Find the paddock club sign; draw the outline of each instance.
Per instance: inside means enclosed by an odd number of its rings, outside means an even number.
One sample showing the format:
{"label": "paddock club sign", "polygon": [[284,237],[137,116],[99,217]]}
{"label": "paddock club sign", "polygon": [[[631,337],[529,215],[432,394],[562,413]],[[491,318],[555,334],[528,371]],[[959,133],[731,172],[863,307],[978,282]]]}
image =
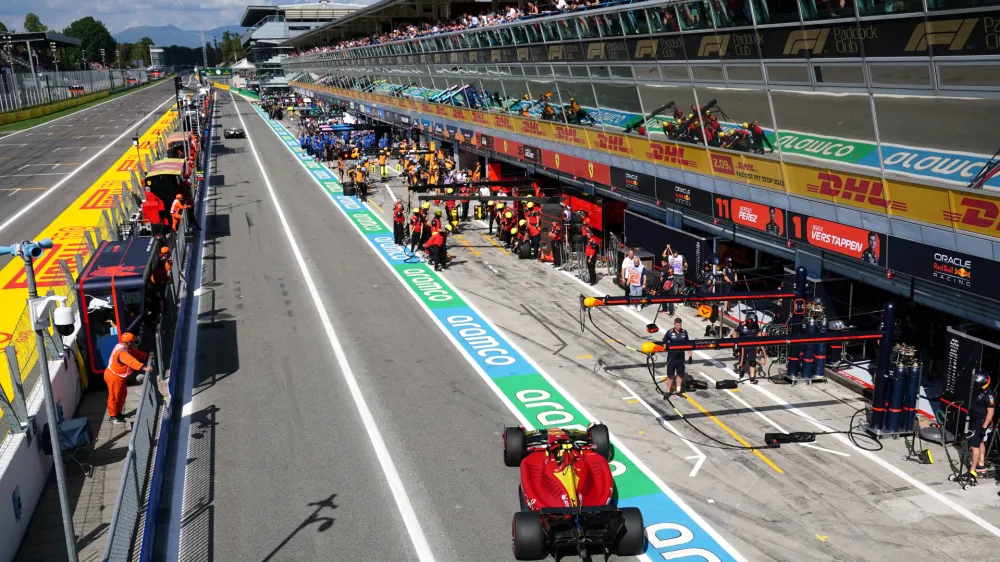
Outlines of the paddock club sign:
{"label": "paddock club sign", "polygon": [[[792,59],[846,57],[884,57],[941,56],[979,56],[1000,54],[1000,9],[966,14],[939,15],[926,18],[921,13],[879,20],[828,25],[761,27],[756,30],[735,30],[723,33],[669,33],[638,38],[589,41],[567,41],[545,46],[506,47],[491,49],[452,51],[435,55],[435,59],[422,55],[378,57],[381,65],[444,64],[606,62],[672,61],[734,59]],[[371,58],[359,58],[342,61],[343,66],[371,66]]]}

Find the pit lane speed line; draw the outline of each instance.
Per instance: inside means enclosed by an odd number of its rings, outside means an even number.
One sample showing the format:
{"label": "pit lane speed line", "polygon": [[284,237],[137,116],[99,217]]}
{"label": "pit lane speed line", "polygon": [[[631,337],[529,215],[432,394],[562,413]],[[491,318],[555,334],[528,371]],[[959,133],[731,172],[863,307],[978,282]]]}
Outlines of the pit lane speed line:
{"label": "pit lane speed line", "polygon": [[[409,291],[471,365],[526,428],[557,426],[585,428],[594,418],[553,379],[512,342],[449,282],[424,263],[404,263],[408,257],[402,248],[394,244],[391,228],[382,217],[372,212],[356,198],[344,196],[340,184],[329,171],[302,151],[293,135],[279,122],[271,120],[257,105],[252,106],[331,200]],[[618,489],[619,505],[638,507],[643,513],[648,541],[646,553],[640,558],[664,560],[691,557],[713,562],[746,560],[727,541],[617,439],[612,436],[617,454],[611,465]]]}

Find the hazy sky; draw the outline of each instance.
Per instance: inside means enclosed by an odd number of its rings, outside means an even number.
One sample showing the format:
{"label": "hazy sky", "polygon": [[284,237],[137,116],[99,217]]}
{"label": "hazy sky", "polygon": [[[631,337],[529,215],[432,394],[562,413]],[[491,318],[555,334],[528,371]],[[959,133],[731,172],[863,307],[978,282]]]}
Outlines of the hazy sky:
{"label": "hazy sky", "polygon": [[[112,34],[129,27],[148,25],[152,26],[173,25],[181,29],[198,30],[200,21],[208,29],[224,25],[237,25],[247,4],[262,5],[304,3],[303,0],[254,0],[250,3],[246,0],[12,0],[0,0],[0,19],[8,28],[23,31],[24,16],[30,10],[39,16],[43,24],[54,30],[61,30],[74,20],[89,16],[103,22]],[[351,0],[352,3],[369,4],[372,0]]]}

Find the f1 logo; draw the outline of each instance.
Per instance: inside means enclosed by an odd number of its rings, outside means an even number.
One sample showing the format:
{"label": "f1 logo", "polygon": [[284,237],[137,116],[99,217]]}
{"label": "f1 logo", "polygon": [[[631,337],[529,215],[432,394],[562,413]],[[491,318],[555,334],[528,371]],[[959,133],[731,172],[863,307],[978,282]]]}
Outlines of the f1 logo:
{"label": "f1 logo", "polygon": [[815,55],[821,54],[830,31],[827,27],[822,29],[800,30],[792,31],[789,35],[783,53],[785,56],[796,55],[803,50],[808,51]]}
{"label": "f1 logo", "polygon": [[650,40],[641,40],[636,43],[634,55],[634,59],[652,59],[656,57],[658,42],[655,38]]}
{"label": "f1 logo", "polygon": [[548,54],[548,60],[551,61],[560,60],[564,60],[564,46],[557,45],[549,47]]}
{"label": "f1 logo", "polygon": [[605,47],[604,43],[595,43],[597,44],[592,44],[588,47],[587,56],[587,60],[601,60],[605,59]]}
{"label": "f1 logo", "polygon": [[529,49],[525,47],[526,48],[517,48],[517,61],[529,61]]}
{"label": "f1 logo", "polygon": [[950,51],[962,50],[974,29],[978,18],[969,19],[962,19],[926,22],[921,23],[916,26],[905,48],[907,52],[927,50],[928,46],[947,45]]}
{"label": "f1 logo", "polygon": [[730,35],[722,35],[720,36],[709,36],[703,37],[699,48],[698,57],[703,58],[711,56],[714,53],[721,57],[726,56]]}

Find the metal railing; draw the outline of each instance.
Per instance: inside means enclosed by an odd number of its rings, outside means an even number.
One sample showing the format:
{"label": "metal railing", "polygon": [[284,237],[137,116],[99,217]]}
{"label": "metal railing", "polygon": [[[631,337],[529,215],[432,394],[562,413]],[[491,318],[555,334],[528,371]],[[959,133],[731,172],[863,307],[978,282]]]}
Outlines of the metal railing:
{"label": "metal railing", "polygon": [[[160,407],[163,401],[156,382],[160,374],[156,366],[157,362],[151,356],[150,361],[154,368],[143,378],[139,404],[136,411],[123,471],[108,533],[108,537],[101,560],[123,561],[132,559],[135,546],[134,538],[147,497],[147,486],[149,482],[150,468],[155,450],[160,416]],[[159,340],[160,326],[156,332]]]}
{"label": "metal railing", "polygon": [[53,72],[39,72],[34,75],[30,72],[12,73],[8,71],[0,73],[0,113],[4,113],[56,102],[101,91],[118,89],[129,85],[129,77],[135,80],[135,86],[149,81],[145,70],[129,70],[103,69],[101,70],[72,70]]}

